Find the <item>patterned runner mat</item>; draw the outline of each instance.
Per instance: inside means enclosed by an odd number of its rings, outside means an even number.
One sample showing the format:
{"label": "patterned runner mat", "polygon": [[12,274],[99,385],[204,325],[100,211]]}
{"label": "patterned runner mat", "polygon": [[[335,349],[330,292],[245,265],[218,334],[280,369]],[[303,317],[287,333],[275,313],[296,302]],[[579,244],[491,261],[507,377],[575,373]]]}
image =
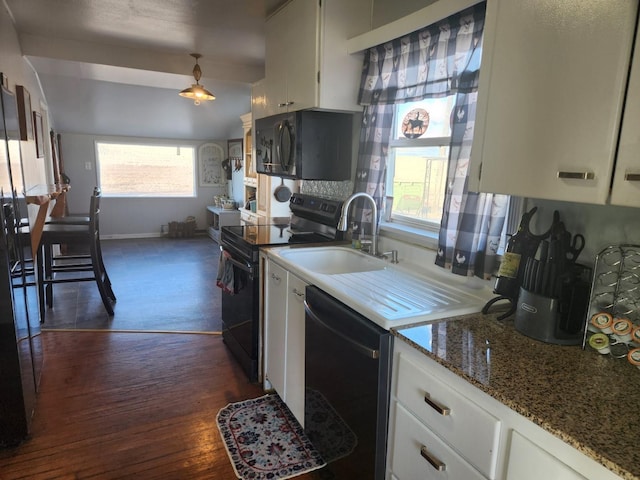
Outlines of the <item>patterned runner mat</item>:
{"label": "patterned runner mat", "polygon": [[275,480],[291,478],[323,467],[325,462],[306,436],[302,428],[288,408],[275,393],[258,398],[230,404],[220,410],[217,416],[217,423],[228,454],[238,478],[243,479],[260,480],[264,479]]}

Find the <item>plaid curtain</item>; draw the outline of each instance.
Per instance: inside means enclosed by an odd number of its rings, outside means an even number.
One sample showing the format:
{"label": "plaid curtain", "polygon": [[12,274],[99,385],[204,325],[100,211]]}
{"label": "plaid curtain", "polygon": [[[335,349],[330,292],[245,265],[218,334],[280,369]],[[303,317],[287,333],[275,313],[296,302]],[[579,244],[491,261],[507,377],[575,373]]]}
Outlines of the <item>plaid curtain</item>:
{"label": "plaid curtain", "polygon": [[[394,106],[386,104],[377,104],[364,107],[359,143],[359,153],[356,173],[355,192],[366,192],[374,198],[379,212],[385,195],[386,162],[387,158],[389,141],[393,124]],[[371,225],[372,211],[369,204],[360,199],[355,199],[355,225],[354,232],[366,234],[370,232],[360,232],[364,225]]]}
{"label": "plaid curtain", "polygon": [[[369,49],[365,54],[359,97],[360,104],[365,106],[360,141],[355,190],[371,193],[380,208],[385,195],[384,186],[388,146],[393,120],[394,104],[457,94],[456,103],[452,115],[452,142],[450,148],[448,180],[436,264],[451,269],[453,273],[485,277],[491,274],[509,197],[486,194],[467,193],[468,162],[472,138],[486,3],[480,3],[446,19],[390,42]],[[372,212],[360,207],[355,218],[367,224]]]}
{"label": "plaid curtain", "polygon": [[480,67],[481,41],[474,50],[465,69],[458,79],[456,100],[452,115],[452,135],[450,147],[448,176],[440,228],[436,264],[444,268],[450,268],[453,273],[466,276],[477,276],[484,279],[490,279],[498,263],[497,251],[505,219],[508,211],[509,197],[504,195],[468,192],[468,170],[475,123],[478,84]]}

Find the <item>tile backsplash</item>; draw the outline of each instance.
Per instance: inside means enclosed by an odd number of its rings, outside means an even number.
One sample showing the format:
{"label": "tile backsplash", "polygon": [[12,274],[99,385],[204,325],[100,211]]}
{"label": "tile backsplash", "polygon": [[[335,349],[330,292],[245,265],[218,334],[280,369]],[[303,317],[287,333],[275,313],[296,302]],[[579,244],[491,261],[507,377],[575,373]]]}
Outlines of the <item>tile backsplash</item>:
{"label": "tile backsplash", "polygon": [[327,181],[305,180],[300,182],[300,193],[307,194],[327,198],[339,200],[344,200],[352,194],[354,189],[354,185],[353,181]]}

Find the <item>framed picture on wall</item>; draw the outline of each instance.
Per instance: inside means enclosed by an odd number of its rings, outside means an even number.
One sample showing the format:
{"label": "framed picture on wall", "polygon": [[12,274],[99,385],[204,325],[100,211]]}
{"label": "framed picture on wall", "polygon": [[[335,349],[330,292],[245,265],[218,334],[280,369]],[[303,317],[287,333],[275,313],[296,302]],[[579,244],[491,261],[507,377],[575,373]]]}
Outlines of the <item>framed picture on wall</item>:
{"label": "framed picture on wall", "polygon": [[36,158],[44,158],[44,143],[43,123],[41,114],[39,112],[33,111],[33,123],[35,127],[36,154]]}
{"label": "framed picture on wall", "polygon": [[220,145],[213,143],[207,143],[200,146],[198,150],[199,170],[199,184],[201,187],[222,186],[226,185],[226,175],[223,169],[222,163],[224,158],[224,150]]}
{"label": "framed picture on wall", "polygon": [[30,95],[27,89],[20,85],[16,85],[16,90],[20,136],[20,140],[30,140],[34,139],[33,123],[31,117],[31,104]]}

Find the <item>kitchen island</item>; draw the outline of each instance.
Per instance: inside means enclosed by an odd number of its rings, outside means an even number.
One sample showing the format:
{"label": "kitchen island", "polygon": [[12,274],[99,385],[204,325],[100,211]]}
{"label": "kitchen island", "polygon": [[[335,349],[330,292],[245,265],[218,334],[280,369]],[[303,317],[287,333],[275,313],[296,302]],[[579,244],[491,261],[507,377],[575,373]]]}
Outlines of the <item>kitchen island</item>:
{"label": "kitchen island", "polygon": [[640,453],[636,444],[637,435],[640,430],[640,416],[637,409],[640,392],[640,371],[625,360],[599,354],[589,348],[583,350],[578,346],[567,347],[543,343],[529,338],[515,331],[512,317],[503,321],[496,320],[496,315],[471,314],[434,322],[391,330],[396,337],[414,347],[428,359],[433,360],[518,414],[524,417],[622,478],[636,480],[640,478]]}

